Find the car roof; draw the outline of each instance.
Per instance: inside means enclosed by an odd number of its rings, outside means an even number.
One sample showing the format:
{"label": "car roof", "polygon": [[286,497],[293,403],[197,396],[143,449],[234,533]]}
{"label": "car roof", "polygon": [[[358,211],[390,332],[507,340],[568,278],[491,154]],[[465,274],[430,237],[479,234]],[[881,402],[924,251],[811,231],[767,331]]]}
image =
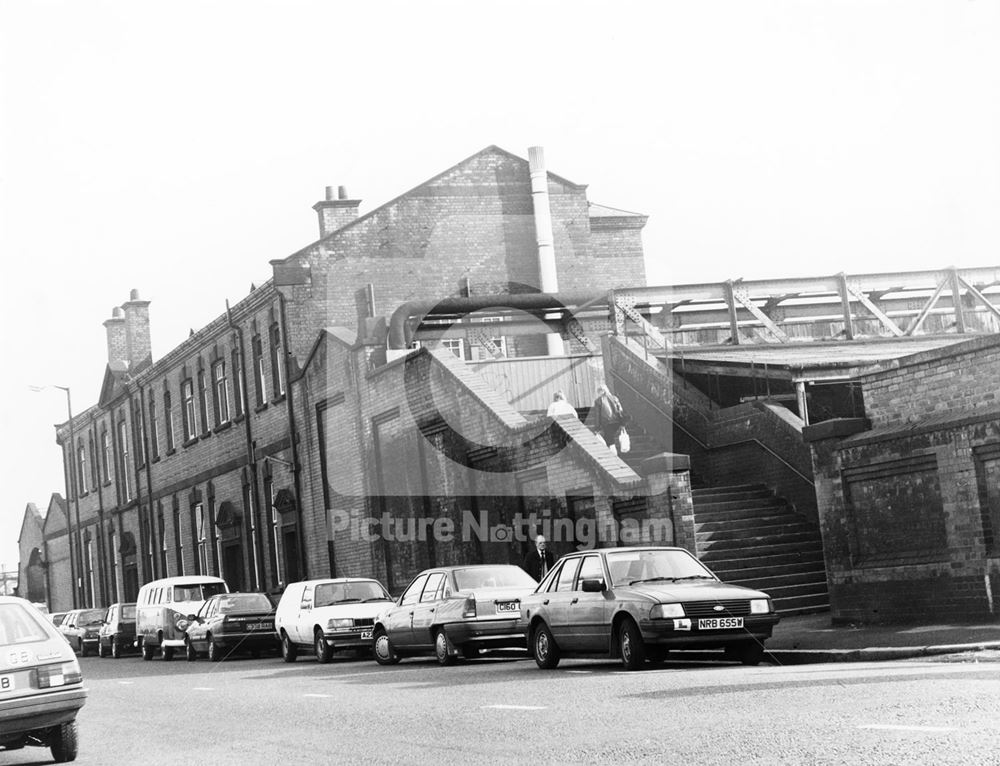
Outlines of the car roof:
{"label": "car roof", "polygon": [[452,572],[461,570],[478,569],[493,569],[501,567],[512,567],[518,569],[522,568],[515,564],[504,564],[498,563],[496,564],[480,564],[452,565],[437,567],[430,567],[421,571],[418,575],[430,572]]}
{"label": "car roof", "polygon": [[180,584],[186,584],[191,585],[226,582],[223,578],[205,575],[193,575],[189,576],[174,576],[151,581],[143,585],[142,588],[146,588],[152,586],[161,587]]}
{"label": "car roof", "polygon": [[575,551],[565,555],[565,557],[576,556],[597,553],[601,554],[618,553],[624,553],[661,550],[666,551],[683,551],[686,553],[691,553],[686,549],[675,546],[633,546],[629,547],[623,547],[603,548],[587,549],[579,551]]}
{"label": "car roof", "polygon": [[375,582],[381,585],[380,581],[373,577],[343,577],[339,578],[324,578],[291,583],[286,587],[291,587],[297,585],[307,585],[328,584],[339,583],[362,582]]}

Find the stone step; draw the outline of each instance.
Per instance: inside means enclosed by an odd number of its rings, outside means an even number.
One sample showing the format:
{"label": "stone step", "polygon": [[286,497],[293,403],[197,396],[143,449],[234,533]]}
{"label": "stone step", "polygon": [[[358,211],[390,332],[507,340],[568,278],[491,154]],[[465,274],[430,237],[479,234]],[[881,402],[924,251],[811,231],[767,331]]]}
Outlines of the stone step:
{"label": "stone step", "polygon": [[822,557],[822,546],[818,539],[813,538],[806,540],[799,540],[776,543],[759,542],[737,548],[723,543],[707,543],[705,547],[699,546],[698,551],[698,557],[704,560],[710,568],[714,568],[714,561],[753,561],[765,556],[780,554],[793,554],[797,553],[815,555]]}
{"label": "stone step", "polygon": [[695,509],[695,524],[719,522],[725,523],[736,522],[747,519],[753,519],[783,515],[791,519],[808,521],[805,517],[798,513],[782,501],[781,503],[763,507],[734,509],[715,512],[705,512],[699,509]]}
{"label": "stone step", "polygon": [[693,491],[693,496],[698,499],[715,494],[722,494],[740,492],[764,492],[770,496],[771,492],[764,484],[754,483],[756,484],[746,484],[715,486],[697,489]]}
{"label": "stone step", "polygon": [[750,509],[781,508],[787,507],[787,502],[772,495],[767,497],[742,499],[708,503],[702,502],[697,502],[692,505],[696,516],[715,513],[725,513]]}
{"label": "stone step", "polygon": [[779,536],[765,535],[748,535],[737,538],[728,538],[705,540],[698,540],[698,551],[741,550],[756,554],[761,547],[767,547],[783,545],[798,546],[804,548],[812,546],[819,548],[821,543],[817,534],[813,530],[808,531],[790,532]]}
{"label": "stone step", "polygon": [[738,501],[746,499],[774,498],[773,493],[768,488],[736,490],[732,488],[709,488],[707,489],[696,489],[692,490],[693,501],[696,507],[701,507],[707,504],[718,502]]}
{"label": "stone step", "polygon": [[[785,599],[774,603],[776,610],[783,615],[804,614],[830,610],[828,593],[824,591]],[[776,629],[780,631],[780,622]]]}
{"label": "stone step", "polygon": [[724,533],[744,535],[751,532],[756,532],[760,535],[767,534],[780,534],[783,530],[794,531],[810,531],[815,532],[815,526],[802,517],[789,513],[756,517],[749,517],[732,520],[716,520],[694,524],[696,534],[712,535]]}
{"label": "stone step", "polygon": [[776,602],[783,602],[789,599],[826,592],[827,586],[825,580],[822,582],[798,583],[786,584],[782,585],[776,584],[765,585],[759,582],[738,583],[765,592]]}
{"label": "stone step", "polygon": [[710,568],[722,579],[728,582],[740,582],[744,580],[753,580],[757,581],[775,576],[795,576],[800,574],[811,576],[817,572],[825,582],[825,567],[821,552],[813,558],[805,558],[789,555],[762,557],[772,563],[760,563],[761,559],[756,557],[752,558],[713,562]]}

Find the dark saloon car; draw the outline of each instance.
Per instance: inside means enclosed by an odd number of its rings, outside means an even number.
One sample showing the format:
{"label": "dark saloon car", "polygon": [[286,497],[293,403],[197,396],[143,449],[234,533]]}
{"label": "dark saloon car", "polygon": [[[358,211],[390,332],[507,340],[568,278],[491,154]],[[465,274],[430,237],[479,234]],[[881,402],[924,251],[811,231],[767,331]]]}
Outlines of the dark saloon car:
{"label": "dark saloon car", "polygon": [[274,629],[274,616],[275,608],[268,596],[262,593],[236,592],[219,594],[211,597],[205,602],[197,614],[189,616],[184,639],[187,661],[195,661],[201,652],[207,653],[209,660],[219,661],[233,653],[248,652],[256,658],[262,650],[275,652],[280,648]]}
{"label": "dark saloon car", "polygon": [[76,713],[85,703],[87,691],[83,686],[81,669],[73,650],[47,618],[26,600],[13,597],[0,596],[0,750],[17,750],[29,745],[49,747],[55,762],[73,761],[78,754]]}
{"label": "dark saloon car", "polygon": [[58,628],[69,644],[83,656],[87,655],[89,651],[97,649],[99,637],[99,632],[105,612],[105,609],[77,609],[69,612]]}
{"label": "dark saloon car", "polygon": [[779,619],[767,594],[747,588],[724,583],[684,548],[603,548],[571,554],[561,558],[532,594],[521,600],[521,629],[526,632],[528,649],[540,668],[554,668],[564,655],[610,656],[619,658],[627,670],[641,668],[647,659],[661,661],[671,649],[724,649],[726,657],[752,666],[763,659],[764,643]]}
{"label": "dark saloon car", "polygon": [[533,591],[538,583],[519,567],[511,565],[467,565],[431,569],[420,573],[408,586],[398,601],[376,619],[374,629],[374,652],[377,663],[384,665],[395,664],[402,656],[434,653],[441,665],[451,664],[459,654],[467,658],[475,657],[480,649],[524,647],[524,632],[518,625],[520,599]]}
{"label": "dark saloon car", "polygon": [[103,658],[109,655],[116,660],[124,653],[135,650],[136,638],[136,603],[115,603],[110,606],[105,614],[99,633],[98,646],[98,655]]}

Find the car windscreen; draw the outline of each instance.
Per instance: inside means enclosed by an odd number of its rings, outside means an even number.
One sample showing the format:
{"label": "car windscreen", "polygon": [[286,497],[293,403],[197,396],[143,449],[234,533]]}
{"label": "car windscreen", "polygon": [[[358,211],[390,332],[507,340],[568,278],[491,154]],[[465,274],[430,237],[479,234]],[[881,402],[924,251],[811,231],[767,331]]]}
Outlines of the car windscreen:
{"label": "car windscreen", "polygon": [[85,626],[99,624],[102,622],[106,611],[102,609],[92,609],[90,610],[84,610],[79,614],[76,622],[77,626]]}
{"label": "car windscreen", "polygon": [[273,610],[273,606],[265,594],[254,594],[231,594],[219,599],[219,614],[233,614],[263,612],[269,612]]}
{"label": "car windscreen", "polygon": [[36,616],[21,604],[15,603],[0,604],[0,646],[6,646],[47,640],[50,636]]}
{"label": "car windscreen", "polygon": [[203,601],[214,595],[227,592],[226,587],[223,583],[202,583],[204,584],[180,585],[174,587],[173,602],[188,602]]}
{"label": "car windscreen", "polygon": [[136,618],[136,604],[129,604],[127,605],[123,605],[121,609],[121,619],[125,621],[134,621]]}
{"label": "car windscreen", "polygon": [[319,607],[328,606],[341,603],[379,601],[384,600],[391,600],[379,583],[372,581],[363,581],[361,582],[327,583],[317,585],[315,589],[314,606]]}
{"label": "car windscreen", "polygon": [[613,587],[632,584],[640,582],[673,581],[684,579],[715,579],[711,572],[696,559],[685,551],[673,550],[631,550],[633,551],[613,552],[606,554],[608,567]]}
{"label": "car windscreen", "polygon": [[490,588],[516,587],[533,588],[537,585],[536,581],[522,569],[516,566],[498,566],[494,567],[484,566],[454,570],[454,577],[456,589],[462,591]]}

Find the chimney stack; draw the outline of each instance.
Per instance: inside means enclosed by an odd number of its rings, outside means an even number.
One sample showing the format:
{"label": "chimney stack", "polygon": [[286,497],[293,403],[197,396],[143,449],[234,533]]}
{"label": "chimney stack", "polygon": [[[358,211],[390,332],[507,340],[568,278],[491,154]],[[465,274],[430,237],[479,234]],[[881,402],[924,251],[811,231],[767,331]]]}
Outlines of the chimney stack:
{"label": "chimney stack", "polygon": [[125,318],[121,308],[115,307],[110,318],[103,323],[107,333],[108,360],[109,364],[128,362]]}
{"label": "chimney stack", "polygon": [[151,345],[149,311],[148,307],[150,302],[141,300],[138,290],[132,289],[130,293],[130,300],[123,305],[126,340],[127,358],[132,369],[151,361]]}
{"label": "chimney stack", "polygon": [[317,211],[319,220],[320,238],[324,238],[355,220],[358,216],[358,211],[361,203],[361,199],[349,199],[346,187],[341,185],[337,188],[335,196],[333,186],[326,186],[326,198],[314,205],[313,209]]}

